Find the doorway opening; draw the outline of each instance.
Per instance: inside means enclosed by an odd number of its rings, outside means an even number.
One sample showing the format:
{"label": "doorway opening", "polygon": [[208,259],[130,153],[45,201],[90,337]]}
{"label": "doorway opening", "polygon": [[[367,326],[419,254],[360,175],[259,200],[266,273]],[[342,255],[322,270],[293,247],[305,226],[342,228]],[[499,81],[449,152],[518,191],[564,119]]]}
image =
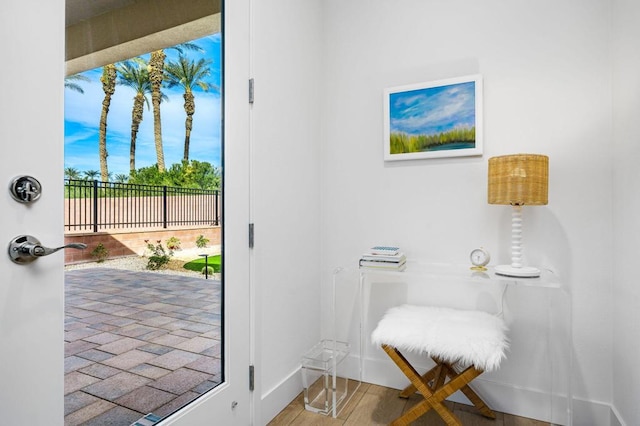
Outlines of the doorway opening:
{"label": "doorway opening", "polygon": [[[87,243],[85,252],[66,251],[65,263],[65,424],[132,424],[141,420],[151,425],[179,409],[223,382],[223,273],[220,269],[222,252],[222,182],[221,33],[217,33],[72,74],[65,81],[65,240]],[[153,67],[163,69],[159,95],[153,93]],[[157,66],[158,52],[162,52],[164,65]],[[158,121],[155,116],[155,106],[159,106]]]}

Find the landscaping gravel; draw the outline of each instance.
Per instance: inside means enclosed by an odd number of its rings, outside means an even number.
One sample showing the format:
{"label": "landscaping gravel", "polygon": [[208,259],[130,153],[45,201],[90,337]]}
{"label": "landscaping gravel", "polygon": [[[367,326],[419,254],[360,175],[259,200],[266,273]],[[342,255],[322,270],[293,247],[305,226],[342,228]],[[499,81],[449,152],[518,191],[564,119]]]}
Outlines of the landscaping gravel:
{"label": "landscaping gravel", "polygon": [[173,275],[194,276],[198,277],[203,275],[201,273],[192,271],[182,268],[182,265],[186,262],[198,258],[199,254],[204,253],[211,255],[219,254],[219,247],[205,249],[191,249],[176,251],[168,267],[158,270],[151,270],[147,269],[148,258],[136,255],[105,260],[102,262],[89,262],[65,265],[65,270],[71,270],[93,268],[104,268],[121,269],[133,271]]}

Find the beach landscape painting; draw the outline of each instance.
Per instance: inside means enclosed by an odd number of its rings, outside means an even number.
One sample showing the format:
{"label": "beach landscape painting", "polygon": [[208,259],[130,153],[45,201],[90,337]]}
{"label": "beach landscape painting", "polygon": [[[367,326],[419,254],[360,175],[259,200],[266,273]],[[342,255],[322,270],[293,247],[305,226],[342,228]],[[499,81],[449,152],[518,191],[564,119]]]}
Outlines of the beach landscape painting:
{"label": "beach landscape painting", "polygon": [[480,75],[467,76],[384,89],[384,157],[385,161],[482,155],[482,80]]}

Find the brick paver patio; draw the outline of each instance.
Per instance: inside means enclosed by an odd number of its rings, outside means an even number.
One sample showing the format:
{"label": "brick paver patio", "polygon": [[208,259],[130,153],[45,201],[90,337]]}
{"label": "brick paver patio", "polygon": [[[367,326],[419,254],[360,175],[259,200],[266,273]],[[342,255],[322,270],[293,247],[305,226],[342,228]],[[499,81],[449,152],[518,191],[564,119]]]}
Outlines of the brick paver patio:
{"label": "brick paver patio", "polygon": [[65,425],[130,425],[151,412],[158,417],[164,417],[221,383],[220,282],[196,277],[168,275],[103,268],[91,268],[65,272]]}

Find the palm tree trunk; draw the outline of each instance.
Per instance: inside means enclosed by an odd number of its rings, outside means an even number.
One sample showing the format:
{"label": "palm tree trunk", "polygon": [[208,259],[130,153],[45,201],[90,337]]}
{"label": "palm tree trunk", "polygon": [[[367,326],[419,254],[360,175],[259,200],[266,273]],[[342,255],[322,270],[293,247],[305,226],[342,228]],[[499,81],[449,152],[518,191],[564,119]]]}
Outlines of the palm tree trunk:
{"label": "palm tree trunk", "polygon": [[134,99],[134,103],[132,113],[131,139],[130,146],[130,176],[135,172],[135,156],[137,135],[139,128],[140,122],[142,121],[144,108],[144,95],[141,93],[136,93]]}
{"label": "palm tree trunk", "polygon": [[107,159],[108,153],[106,147],[106,141],[107,119],[110,101],[105,97],[102,103],[103,106],[102,109],[99,127],[99,152],[100,172],[102,181],[106,181],[108,177],[108,168]]}
{"label": "palm tree trunk", "polygon": [[193,93],[190,91],[186,91],[183,96],[185,100],[184,107],[187,116],[185,122],[185,134],[184,149],[183,160],[187,162],[189,161],[190,137],[191,132],[192,128],[193,116],[195,112],[195,99]]}
{"label": "palm tree trunk", "polygon": [[164,60],[166,56],[162,50],[159,50],[151,53],[149,64],[149,75],[152,86],[152,101],[154,121],[154,136],[156,151],[158,169],[162,174],[165,170],[164,155],[163,150],[160,109],[161,97],[161,88],[163,80]]}
{"label": "palm tree trunk", "polygon": [[102,109],[99,126],[99,156],[102,181],[108,181],[108,169],[107,160],[108,154],[106,146],[107,124],[107,117],[109,110],[111,98],[115,90],[116,69],[112,63],[103,67],[103,73],[101,80],[105,96],[102,103]]}
{"label": "palm tree trunk", "polygon": [[136,125],[136,129],[134,129],[132,124],[131,134],[130,151],[130,177],[134,173],[136,169],[135,166],[135,160],[136,142],[137,132],[138,130]]}

